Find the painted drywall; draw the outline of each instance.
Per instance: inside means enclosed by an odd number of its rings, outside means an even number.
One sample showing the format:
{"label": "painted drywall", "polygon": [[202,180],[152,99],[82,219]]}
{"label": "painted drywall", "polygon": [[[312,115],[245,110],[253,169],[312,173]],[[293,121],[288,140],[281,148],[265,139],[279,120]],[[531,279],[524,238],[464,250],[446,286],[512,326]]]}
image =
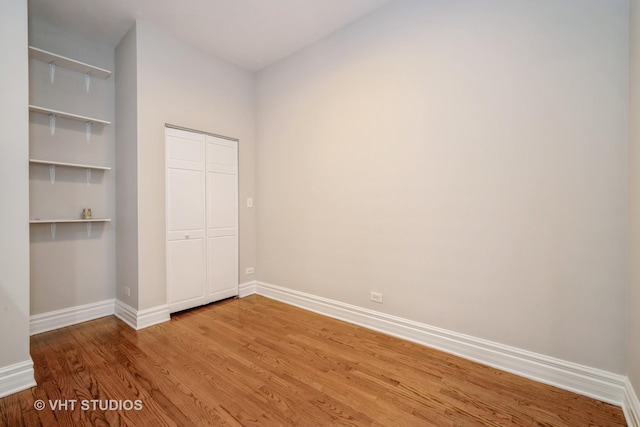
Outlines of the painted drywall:
{"label": "painted drywall", "polygon": [[[190,46],[167,35],[147,23],[138,21],[136,25],[137,73],[137,201],[120,199],[119,203],[137,203],[138,285],[138,311],[166,304],[165,186],[164,127],[167,123],[239,139],[239,192],[241,201],[254,196],[255,180],[254,77],[251,73]],[[239,214],[240,271],[255,264],[255,211],[241,202]],[[240,282],[253,279],[253,275],[248,276],[241,274]]]}
{"label": "painted drywall", "polygon": [[[31,225],[30,246],[31,268],[31,315],[39,314],[115,298],[115,250],[116,246],[115,195],[115,171],[92,171],[90,184],[88,186],[85,169],[57,167],[55,183],[51,184],[48,165],[31,165],[30,170],[29,190],[30,196],[29,218],[80,218],[83,208],[90,208],[95,218],[112,218],[112,223],[93,223],[90,235],[85,224],[58,224],[53,241],[49,225]],[[84,75],[61,67],[56,68],[54,83],[50,81],[48,64],[38,60],[29,60],[29,100],[31,104],[114,122],[115,93],[114,75],[107,79],[92,78],[87,93]],[[108,126],[94,124],[88,142],[84,123],[57,117],[55,133],[51,134],[48,115],[30,113],[29,156],[36,159],[115,167],[115,124]],[[114,47],[97,43],[40,20],[30,20],[29,25],[29,43],[38,48],[110,70],[114,69]]]}
{"label": "painted drywall", "polygon": [[[627,283],[627,166],[628,10],[626,1],[573,0],[554,2],[400,0],[389,4],[356,23],[258,73],[257,85],[257,189],[258,193],[257,250],[259,280],[616,373],[625,373]],[[369,301],[370,290],[384,294],[383,305]]]}
{"label": "painted drywall", "polygon": [[[135,23],[115,49],[115,59],[116,124],[116,188],[118,199],[116,210],[116,217],[118,221],[117,234],[116,298],[131,307],[138,307],[138,243],[137,164],[138,160],[137,149],[137,91],[136,28]],[[129,295],[124,291],[129,288]]]}
{"label": "painted drywall", "polygon": [[630,105],[629,113],[630,123],[630,146],[629,153],[630,181],[629,201],[630,205],[630,273],[628,307],[629,318],[628,337],[627,373],[630,381],[634,388],[636,395],[640,395],[640,76],[640,0],[631,0],[630,5]]}
{"label": "painted drywall", "polygon": [[28,104],[27,3],[21,0],[0,1],[0,49],[3,53],[3,58],[0,62],[0,94],[0,114],[3,132],[2,144],[0,142],[0,194],[3,201],[0,205],[0,343],[0,372],[7,366],[30,361],[29,350],[29,227],[28,223],[29,205],[28,193],[29,181],[28,148]]}

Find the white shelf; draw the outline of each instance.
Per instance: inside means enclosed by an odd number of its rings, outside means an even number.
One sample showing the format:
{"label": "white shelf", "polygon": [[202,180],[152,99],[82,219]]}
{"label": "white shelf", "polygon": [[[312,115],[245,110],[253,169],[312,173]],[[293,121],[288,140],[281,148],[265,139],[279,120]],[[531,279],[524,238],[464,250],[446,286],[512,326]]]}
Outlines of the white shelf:
{"label": "white shelf", "polygon": [[109,218],[93,218],[89,219],[69,218],[54,218],[50,219],[33,219],[29,221],[32,224],[40,224],[63,223],[81,223],[102,222],[109,222],[112,220]]}
{"label": "white shelf", "polygon": [[55,240],[56,236],[56,232],[57,224],[64,223],[82,223],[86,224],[87,236],[91,238],[92,223],[106,223],[112,220],[109,218],[93,218],[89,219],[69,218],[52,218],[50,219],[33,219],[28,222],[31,224],[49,224],[50,227],[51,239]]}
{"label": "white shelf", "polygon": [[97,77],[102,79],[106,79],[110,77],[111,71],[75,60],[30,46],[29,47],[29,57],[46,63],[53,63],[57,66],[82,73]]}
{"label": "white shelf", "polygon": [[29,111],[48,115],[52,115],[66,118],[83,122],[92,123],[97,123],[110,126],[111,122],[95,118],[84,116],[74,114],[42,107],[33,105],[29,105]]}
{"label": "white shelf", "polygon": [[35,164],[53,165],[58,166],[62,166],[76,168],[86,169],[103,170],[107,171],[112,169],[110,167],[98,166],[93,165],[79,164],[62,162],[50,161],[34,159],[29,159],[29,162]]}
{"label": "white shelf", "polygon": [[[64,68],[76,72],[84,74],[84,80],[87,94],[89,93],[92,78],[108,79],[111,75],[111,71],[30,46],[29,47],[29,58],[49,64],[49,80],[52,85],[55,81],[56,68]],[[110,121],[34,105],[29,105],[29,111],[48,116],[51,135],[55,134],[57,118],[62,118],[84,123],[87,141],[91,141],[92,127],[107,125],[112,125]],[[87,237],[91,237],[92,226],[94,223],[103,224],[111,222],[111,218],[97,218],[68,217],[64,218],[34,218],[29,220],[29,224],[44,224],[51,229],[51,239],[55,240],[57,224],[84,223],[87,233]],[[85,169],[87,186],[91,184],[92,171],[110,171],[110,167],[85,164],[33,159],[29,159],[30,164],[48,165],[51,183],[55,184],[56,167]]]}

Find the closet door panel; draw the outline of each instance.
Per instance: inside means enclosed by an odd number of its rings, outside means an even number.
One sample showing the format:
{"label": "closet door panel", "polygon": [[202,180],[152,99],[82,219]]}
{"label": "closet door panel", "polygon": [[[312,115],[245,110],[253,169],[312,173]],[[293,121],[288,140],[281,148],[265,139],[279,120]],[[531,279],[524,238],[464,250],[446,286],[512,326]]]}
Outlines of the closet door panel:
{"label": "closet door panel", "polygon": [[207,136],[208,149],[207,154],[207,169],[229,174],[236,174],[237,170],[237,142],[225,140],[224,139]]}
{"label": "closet door panel", "polygon": [[177,169],[168,168],[167,173],[167,198],[168,196],[167,222],[170,240],[185,237],[184,232],[192,231],[199,232],[202,238],[204,235],[204,192],[205,194],[203,178],[204,173],[200,171]]}
{"label": "closet door panel", "polygon": [[236,201],[236,176],[219,173],[208,172],[207,192],[208,216],[207,221],[209,230],[222,229],[237,229],[236,219],[237,214]]}
{"label": "closet door panel", "polygon": [[201,134],[168,128],[165,129],[166,152],[167,167],[192,170],[204,170],[205,137]]}
{"label": "closet door panel", "polygon": [[167,280],[170,285],[168,288],[171,312],[179,311],[207,303],[204,291],[206,284],[205,270],[206,271],[204,251],[204,238],[198,239],[179,240],[167,242]]}
{"label": "closet door panel", "polygon": [[171,167],[175,167],[187,169],[200,169],[202,164],[201,152],[202,148],[202,141],[192,140],[184,138],[171,138],[172,143],[168,144],[167,149],[167,155],[171,162]]}
{"label": "closet door panel", "polygon": [[237,240],[235,235],[213,237],[208,239],[208,287],[210,300],[214,301],[224,298],[234,296],[238,294],[237,245]]}
{"label": "closet door panel", "polygon": [[228,297],[238,295],[238,191],[237,142],[210,136],[206,136],[206,163],[207,181],[206,185],[207,201],[207,242],[208,300],[213,301]]}
{"label": "closet door panel", "polygon": [[166,184],[167,298],[171,313],[207,303],[206,290],[207,283],[206,272],[206,231],[205,200],[206,193],[205,184],[205,142],[204,135],[166,128],[165,140],[166,146]]}

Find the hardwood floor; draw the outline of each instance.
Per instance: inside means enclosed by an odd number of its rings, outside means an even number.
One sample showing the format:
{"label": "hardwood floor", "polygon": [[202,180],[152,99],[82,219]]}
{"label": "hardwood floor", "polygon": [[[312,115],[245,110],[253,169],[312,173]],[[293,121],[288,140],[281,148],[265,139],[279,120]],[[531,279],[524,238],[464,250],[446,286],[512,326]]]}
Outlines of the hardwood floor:
{"label": "hardwood floor", "polygon": [[[136,332],[113,316],[33,336],[31,353],[35,364],[37,387],[0,399],[0,425],[17,426],[60,425],[203,426],[207,425],[254,426],[294,425],[299,426],[353,425],[358,426],[625,426],[625,421],[620,408],[500,371],[431,349],[309,312],[258,296],[226,301],[176,315],[169,322]],[[38,412],[33,405],[40,398],[46,407]],[[52,409],[50,405],[66,401],[67,407]]]}

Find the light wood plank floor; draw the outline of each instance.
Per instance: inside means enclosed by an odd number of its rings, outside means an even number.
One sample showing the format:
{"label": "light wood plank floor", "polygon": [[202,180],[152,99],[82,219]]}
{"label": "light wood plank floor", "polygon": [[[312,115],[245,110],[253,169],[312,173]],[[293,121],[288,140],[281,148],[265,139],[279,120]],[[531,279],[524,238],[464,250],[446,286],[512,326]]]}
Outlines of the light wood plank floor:
{"label": "light wood plank floor", "polygon": [[[0,400],[0,425],[17,426],[94,425],[177,426],[275,426],[280,425],[313,426],[351,425],[356,426],[624,426],[625,422],[620,408],[506,373],[418,345],[328,318],[258,296],[226,301],[176,315],[169,322],[136,332],[113,316],[33,336],[31,342],[38,386]],[[102,410],[99,405],[113,405],[110,401],[140,402],[141,410]],[[48,400],[78,400],[75,408],[51,410]],[[38,398],[46,401],[45,409],[39,411],[33,408]]]}

